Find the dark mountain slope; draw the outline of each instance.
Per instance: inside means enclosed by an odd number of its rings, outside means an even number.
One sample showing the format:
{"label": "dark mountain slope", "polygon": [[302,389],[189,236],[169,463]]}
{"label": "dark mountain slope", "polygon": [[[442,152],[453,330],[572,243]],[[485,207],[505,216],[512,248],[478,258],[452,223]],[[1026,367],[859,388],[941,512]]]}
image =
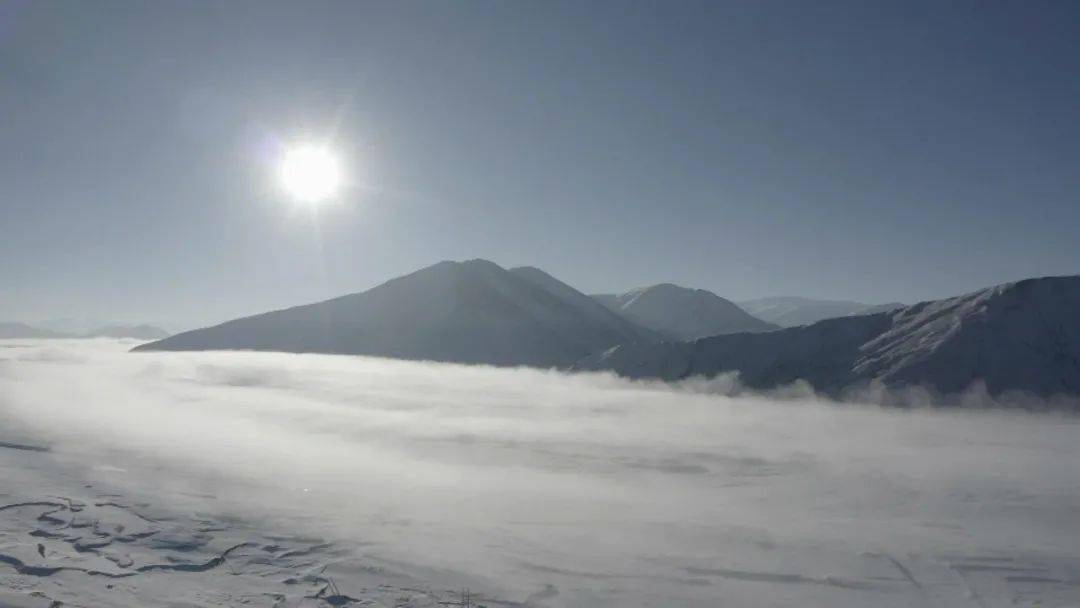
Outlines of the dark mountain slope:
{"label": "dark mountain slope", "polygon": [[1080,394],[1080,276],[1032,279],[993,287],[962,296],[905,307],[894,312],[843,317],[763,334],[734,334],[675,344],[619,346],[579,362],[577,369],[610,370],[629,377],[653,377],[671,380],[699,375],[709,376],[728,371],[738,371],[745,384],[763,389],[804,378],[819,390],[834,394],[849,386],[878,381],[890,387],[921,385],[946,394],[960,392],[978,380],[984,382],[992,395],[1016,389],[1040,395]]}
{"label": "dark mountain slope", "polygon": [[390,281],[369,290],[321,302],[234,320],[214,327],[187,332],[141,346],[135,350],[264,350],[375,355],[400,358],[501,365],[566,366],[581,358],[618,344],[652,339],[649,334],[609,313],[580,293],[546,275],[543,281],[533,272],[512,272],[484,259],[465,262],[442,262]]}

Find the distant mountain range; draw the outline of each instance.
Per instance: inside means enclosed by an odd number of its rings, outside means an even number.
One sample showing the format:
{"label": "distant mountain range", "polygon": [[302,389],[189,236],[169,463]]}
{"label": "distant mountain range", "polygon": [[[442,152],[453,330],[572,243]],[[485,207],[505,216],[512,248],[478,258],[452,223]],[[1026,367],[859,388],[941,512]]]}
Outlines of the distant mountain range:
{"label": "distant mountain range", "polygon": [[849,301],[817,300],[799,297],[770,297],[738,302],[741,308],[758,318],[781,327],[791,327],[815,323],[824,319],[889,311],[904,307],[902,303],[892,303],[872,305]]}
{"label": "distant mountain range", "polygon": [[1039,395],[1080,394],[1080,276],[1037,278],[1005,284],[957,297],[917,304],[891,311],[827,319],[817,323],[761,334],[734,334],[678,343],[621,345],[579,362],[577,370],[611,370],[623,376],[672,380],[736,371],[745,385],[764,389],[804,379],[817,389],[832,394],[875,381],[890,387],[923,386],[943,394],[955,394],[981,380],[992,395],[1018,389]]}
{"label": "distant mountain range", "polygon": [[180,334],[140,346],[134,350],[264,350],[356,354],[439,361],[613,371],[621,375],[671,380],[736,371],[747,386],[765,388],[804,379],[818,389],[835,395],[849,387],[877,381],[889,386],[921,385],[943,393],[957,393],[980,379],[992,393],[1021,389],[1042,395],[1080,392],[1080,277],[1052,277],[1011,283],[953,298],[876,312],[864,308],[845,311],[845,316],[779,330],[713,293],[664,284],[616,295],[588,296],[538,269],[529,267],[506,269],[484,259],[464,262],[442,262],[362,292],[322,302],[270,312]]}
{"label": "distant mountain range", "polygon": [[157,340],[170,336],[169,332],[161,328],[152,325],[144,324],[137,325],[113,325],[105,326],[81,336],[84,337],[101,337],[124,338],[146,340]]}
{"label": "distant mountain range", "polygon": [[48,338],[63,338],[69,336],[60,332],[34,327],[23,323],[15,322],[0,322],[0,338],[13,339]]}
{"label": "distant mountain range", "polygon": [[64,332],[32,326],[24,323],[12,322],[0,322],[0,339],[29,339],[33,338],[60,339],[107,337],[116,338],[125,338],[147,340],[158,340],[170,335],[169,332],[155,326],[143,324],[139,325],[112,325],[104,327],[85,333]]}
{"label": "distant mountain range", "polygon": [[592,297],[614,312],[639,325],[655,331],[667,339],[679,341],[691,340],[716,335],[743,332],[760,332],[778,329],[778,325],[766,322],[750,314],[730,301],[706,290],[686,288],[667,283],[632,290],[622,294],[599,294]]}

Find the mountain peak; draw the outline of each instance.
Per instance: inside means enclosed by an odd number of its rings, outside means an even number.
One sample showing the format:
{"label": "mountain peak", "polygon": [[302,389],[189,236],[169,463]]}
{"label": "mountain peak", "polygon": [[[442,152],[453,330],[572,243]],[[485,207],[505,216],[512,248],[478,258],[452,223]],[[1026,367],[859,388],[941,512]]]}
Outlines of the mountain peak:
{"label": "mountain peak", "polygon": [[460,262],[446,260],[364,291],[325,301],[230,321],[217,326],[183,333],[140,347],[136,350],[267,350],[356,354],[499,365],[567,366],[584,356],[619,343],[653,339],[651,334],[615,315],[585,295],[538,269],[516,269],[511,272],[488,260],[474,259]]}
{"label": "mountain peak", "polygon": [[672,340],[690,340],[715,335],[729,333],[770,331],[777,327],[754,317],[731,302],[707,290],[687,288],[669,282],[634,289],[618,295],[599,295],[594,297],[610,309],[635,323],[653,330]]}
{"label": "mountain peak", "polygon": [[459,262],[455,262],[459,265],[463,267],[476,268],[480,268],[492,270],[505,270],[504,268],[492,261],[481,258],[474,258],[472,259],[466,260]]}

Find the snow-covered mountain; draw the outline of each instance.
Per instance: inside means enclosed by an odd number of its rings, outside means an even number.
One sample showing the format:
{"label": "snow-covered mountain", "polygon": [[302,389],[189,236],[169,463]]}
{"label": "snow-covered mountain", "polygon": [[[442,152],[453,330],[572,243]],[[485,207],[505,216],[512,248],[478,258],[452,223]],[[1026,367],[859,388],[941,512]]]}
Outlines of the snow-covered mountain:
{"label": "snow-covered mountain", "polygon": [[622,294],[598,294],[593,297],[612,311],[639,325],[653,330],[671,340],[683,341],[730,333],[771,331],[779,327],[753,316],[735,304],[709,291],[682,287],[667,283],[632,290]]}
{"label": "snow-covered mountain", "polygon": [[768,297],[753,300],[738,302],[739,306],[756,317],[779,326],[788,327],[811,324],[825,319],[855,315],[890,311],[904,307],[902,303],[892,303],[873,305],[849,301],[820,300],[798,297]]}
{"label": "snow-covered mountain", "polygon": [[635,340],[648,341],[659,341],[663,337],[646,328],[625,319],[620,315],[615,314],[590,296],[575,289],[535,267],[518,267],[509,270],[510,272],[564,301],[592,322],[621,334],[631,335]]}
{"label": "snow-covered mountain", "polygon": [[762,389],[804,379],[818,389],[835,395],[847,387],[878,381],[888,386],[924,386],[945,394],[957,393],[981,380],[993,395],[1015,389],[1043,395],[1080,393],[1080,276],[1031,279],[997,286],[954,298],[921,303],[890,312],[842,317],[767,333],[718,336],[684,343],[622,345],[581,361],[575,368],[585,370],[613,370],[623,376],[675,379],[737,371],[745,384]]}
{"label": "snow-covered mountain", "polygon": [[376,355],[399,358],[504,365],[526,365],[563,368],[582,358],[619,344],[654,340],[653,334],[619,317],[585,295],[535,268],[505,269],[485,259],[462,262],[442,262],[362,292],[325,301],[230,321],[218,326],[181,333],[140,347],[135,350],[263,350]]}

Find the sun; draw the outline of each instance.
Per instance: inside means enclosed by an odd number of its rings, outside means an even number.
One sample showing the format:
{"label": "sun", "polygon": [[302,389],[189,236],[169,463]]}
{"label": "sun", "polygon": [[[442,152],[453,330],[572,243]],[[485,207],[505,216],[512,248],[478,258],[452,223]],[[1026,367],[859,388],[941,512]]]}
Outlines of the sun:
{"label": "sun", "polygon": [[338,194],[341,184],[341,174],[338,158],[330,149],[324,146],[305,144],[288,149],[282,157],[279,168],[279,177],[282,185],[289,195],[299,201],[311,204],[322,202],[332,198]]}

